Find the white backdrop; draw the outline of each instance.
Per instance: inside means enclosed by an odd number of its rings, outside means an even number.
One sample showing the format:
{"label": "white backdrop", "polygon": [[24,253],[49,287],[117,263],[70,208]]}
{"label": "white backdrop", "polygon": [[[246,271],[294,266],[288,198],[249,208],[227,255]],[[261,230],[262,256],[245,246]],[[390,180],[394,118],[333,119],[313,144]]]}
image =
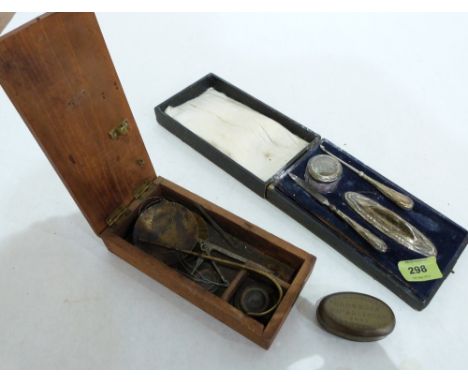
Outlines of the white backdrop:
{"label": "white backdrop", "polygon": [[[0,88],[0,298],[0,368],[415,368],[468,368],[468,311],[465,294],[468,287],[468,257],[465,253],[428,308],[418,313],[286,215],[242,185],[155,123],[154,106],[211,71],[335,142],[463,226],[468,227],[468,182],[466,176],[468,137],[468,15],[431,14],[97,14],[100,25],[157,173],[318,256],[316,268],[271,349],[265,351],[109,253],[91,230],[5,94]],[[355,343],[326,334],[314,321],[316,301],[326,294],[344,290],[367,292],[386,301],[395,310],[397,325],[390,337],[375,343]],[[16,14],[6,31],[34,18],[35,14]]]}

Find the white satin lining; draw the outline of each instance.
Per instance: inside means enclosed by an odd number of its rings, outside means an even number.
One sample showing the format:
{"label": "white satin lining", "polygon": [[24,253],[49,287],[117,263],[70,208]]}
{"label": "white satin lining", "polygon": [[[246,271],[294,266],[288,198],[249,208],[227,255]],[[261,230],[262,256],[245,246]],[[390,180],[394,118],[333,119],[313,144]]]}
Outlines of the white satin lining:
{"label": "white satin lining", "polygon": [[264,181],[268,180],[272,176],[309,143],[293,134],[279,123],[261,114],[247,106],[229,97],[213,88],[209,88],[199,96],[176,107],[167,107],[165,112],[187,128],[208,142],[229,157]]}

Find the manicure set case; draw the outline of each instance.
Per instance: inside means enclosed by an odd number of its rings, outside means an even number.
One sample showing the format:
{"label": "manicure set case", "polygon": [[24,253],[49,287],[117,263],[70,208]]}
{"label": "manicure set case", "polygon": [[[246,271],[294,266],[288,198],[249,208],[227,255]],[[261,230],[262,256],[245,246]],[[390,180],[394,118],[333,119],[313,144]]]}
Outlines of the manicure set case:
{"label": "manicure set case", "polygon": [[[155,107],[156,118],[160,125],[175,135],[253,191],[260,197],[264,198],[299,222],[359,267],[388,288],[415,309],[421,310],[427,306],[443,282],[450,274],[455,264],[468,242],[468,234],[466,230],[387,178],[375,171],[369,166],[310,129],[286,116],[214,74],[209,74],[194,83]],[[167,111],[190,103],[206,92],[212,89],[280,124],[291,133],[307,142],[306,146],[293,156],[268,179],[260,178],[245,165],[234,159],[232,155],[209,139],[204,139]],[[398,262],[423,257],[387,237],[363,220],[345,203],[344,194],[348,191],[358,192],[376,201],[396,213],[428,237],[437,249],[437,264],[442,274],[442,278],[421,282],[412,282],[405,280],[398,267]],[[293,181],[287,174],[291,173],[303,178],[308,160],[315,155],[325,153],[321,150],[320,145],[326,148],[329,152],[380,182],[412,198],[415,206],[410,210],[400,208],[382,194],[377,189],[348,168],[344,166],[342,176],[335,191],[326,195],[330,202],[386,242],[389,251],[381,254],[372,247],[346,223],[326,207],[319,203]],[[246,131],[237,127],[240,135]],[[234,148],[243,151],[245,146]]]}

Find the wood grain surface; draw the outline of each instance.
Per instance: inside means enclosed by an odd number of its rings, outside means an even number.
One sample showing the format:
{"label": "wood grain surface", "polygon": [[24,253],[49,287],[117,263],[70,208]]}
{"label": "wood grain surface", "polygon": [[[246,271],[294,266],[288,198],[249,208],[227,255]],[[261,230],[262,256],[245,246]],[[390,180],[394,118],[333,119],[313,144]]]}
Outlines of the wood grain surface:
{"label": "wood grain surface", "polygon": [[[94,14],[90,13],[54,13],[42,16],[0,37],[0,83],[65,184],[95,232],[99,234],[106,226],[105,219],[119,206],[130,202],[137,187],[145,180],[154,179],[156,175],[140,135]],[[130,128],[128,134],[115,139],[110,139],[109,132],[124,119],[128,120]]]}
{"label": "wood grain surface", "polygon": [[[100,234],[109,250],[146,274],[264,348],[269,347],[287,316],[312,270],[316,258],[307,253],[231,213],[165,179],[156,176],[123,91],[94,14],[86,13],[57,13],[42,16],[0,37],[0,83],[46,154],[96,233]],[[259,251],[266,258],[274,259],[293,268],[292,280],[283,283],[284,296],[268,322],[261,322],[245,314],[230,303],[229,299],[240,285],[244,275],[240,272],[237,281],[223,298],[216,296],[172,268],[134,246],[127,238],[135,218],[145,200],[134,199],[134,190],[145,180],[152,180],[149,197],[160,196],[191,206],[200,205],[230,234]],[[111,227],[107,227],[105,220],[114,209],[124,203],[130,213]],[[129,133],[112,140],[108,133],[124,119],[128,119],[130,127]]]}
{"label": "wood grain surface", "polygon": [[4,29],[14,15],[14,13],[12,12],[0,12],[0,35]]}

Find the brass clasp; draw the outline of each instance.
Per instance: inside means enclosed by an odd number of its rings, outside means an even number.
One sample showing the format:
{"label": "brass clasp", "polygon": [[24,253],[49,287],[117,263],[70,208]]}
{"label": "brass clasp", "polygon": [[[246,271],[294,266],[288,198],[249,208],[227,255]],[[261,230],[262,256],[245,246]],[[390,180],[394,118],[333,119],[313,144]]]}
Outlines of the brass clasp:
{"label": "brass clasp", "polygon": [[120,136],[125,135],[128,133],[129,129],[129,124],[127,119],[124,119],[118,126],[109,131],[108,135],[109,133],[110,138],[114,140],[119,138]]}
{"label": "brass clasp", "polygon": [[120,206],[112,212],[110,216],[106,219],[106,222],[108,226],[112,226],[121,218],[129,214],[130,210],[126,207],[124,206]]}

